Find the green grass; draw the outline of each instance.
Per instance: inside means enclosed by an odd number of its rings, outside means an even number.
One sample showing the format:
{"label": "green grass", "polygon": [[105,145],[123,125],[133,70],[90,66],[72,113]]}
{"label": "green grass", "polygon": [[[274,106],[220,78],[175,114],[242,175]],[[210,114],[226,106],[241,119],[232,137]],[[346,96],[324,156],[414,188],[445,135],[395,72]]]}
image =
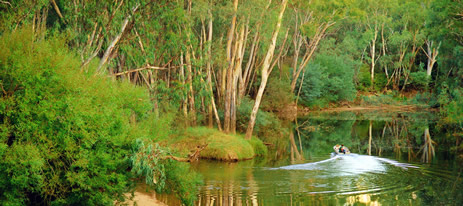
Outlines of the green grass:
{"label": "green grass", "polygon": [[182,156],[186,156],[190,151],[194,151],[197,146],[208,144],[208,146],[201,152],[200,157],[207,159],[212,159],[224,161],[234,161],[250,159],[254,158],[256,156],[262,156],[267,154],[267,147],[262,142],[262,141],[254,137],[250,140],[246,140],[242,135],[238,135],[226,134],[217,130],[204,127],[195,127],[193,128],[189,128],[181,132],[169,141],[168,144]]}

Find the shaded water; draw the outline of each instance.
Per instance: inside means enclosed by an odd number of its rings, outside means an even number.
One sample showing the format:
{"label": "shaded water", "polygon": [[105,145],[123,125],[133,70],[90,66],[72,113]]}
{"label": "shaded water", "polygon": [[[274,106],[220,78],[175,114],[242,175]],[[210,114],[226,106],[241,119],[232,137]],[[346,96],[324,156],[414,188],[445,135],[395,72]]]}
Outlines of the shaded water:
{"label": "shaded water", "polygon": [[[203,175],[205,184],[199,188],[198,205],[358,205],[461,205],[463,198],[462,168],[451,151],[455,141],[442,129],[438,129],[433,116],[426,113],[406,114],[390,114],[383,116],[372,113],[355,114],[351,113],[325,114],[312,116],[299,119],[294,131],[294,137],[282,137],[288,139],[288,144],[283,146],[283,158],[278,160],[269,158],[233,163],[200,161],[192,167]],[[344,143],[355,154],[334,156],[331,155],[333,145]],[[170,205],[180,204],[166,199],[166,203]],[[297,158],[298,152],[303,158]],[[295,142],[293,146],[289,142]]]}

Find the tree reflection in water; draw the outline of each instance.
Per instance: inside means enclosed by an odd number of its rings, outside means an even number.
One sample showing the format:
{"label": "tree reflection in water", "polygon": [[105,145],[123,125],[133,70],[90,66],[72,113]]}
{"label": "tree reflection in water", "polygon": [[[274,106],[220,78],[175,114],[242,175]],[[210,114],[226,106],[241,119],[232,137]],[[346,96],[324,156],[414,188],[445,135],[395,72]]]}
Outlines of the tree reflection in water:
{"label": "tree reflection in water", "polygon": [[[360,205],[455,205],[463,201],[463,182],[461,176],[461,167],[455,159],[455,155],[451,149],[455,142],[436,128],[436,123],[430,118],[417,115],[394,114],[389,116],[378,116],[378,114],[362,114],[344,113],[339,115],[315,116],[300,119],[299,124],[292,127],[295,134],[282,136],[286,151],[281,151],[281,145],[273,144],[278,151],[274,152],[284,156],[273,155],[261,161],[255,160],[233,163],[201,161],[192,168],[204,175],[205,185],[201,187],[196,205]],[[338,156],[329,158],[334,144],[345,144],[355,155],[342,157]],[[299,162],[297,152],[301,156]]]}
{"label": "tree reflection in water", "polygon": [[[329,147],[338,144],[343,144],[351,148],[351,152],[379,156],[394,154],[395,158],[399,160],[416,161],[420,161],[426,163],[430,163],[436,154],[437,146],[437,142],[445,142],[445,134],[437,134],[439,132],[435,129],[436,123],[421,116],[402,114],[388,114],[389,116],[381,116],[369,114],[340,113],[342,114],[334,114],[315,116],[300,120],[304,122],[300,127],[299,131],[303,140],[302,146],[305,153],[303,158],[310,158],[310,156],[326,153],[326,151],[330,151]],[[442,152],[449,152],[452,145],[441,144]],[[431,138],[433,133],[436,133],[435,137],[440,139]],[[417,154],[421,154],[421,158],[417,158]],[[404,154],[406,154],[406,159],[402,159]]]}
{"label": "tree reflection in water", "polygon": [[429,163],[435,155],[435,150],[434,146],[436,143],[436,142],[432,140],[430,134],[428,126],[424,131],[424,143],[420,148],[419,152],[417,153],[422,153],[421,161],[424,162]]}

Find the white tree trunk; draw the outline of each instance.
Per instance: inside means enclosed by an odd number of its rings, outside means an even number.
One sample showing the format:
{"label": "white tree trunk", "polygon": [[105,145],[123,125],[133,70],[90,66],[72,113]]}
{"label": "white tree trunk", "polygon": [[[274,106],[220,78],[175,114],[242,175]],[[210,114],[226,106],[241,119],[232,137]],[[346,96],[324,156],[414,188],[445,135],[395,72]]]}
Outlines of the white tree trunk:
{"label": "white tree trunk", "polygon": [[[108,59],[114,48],[117,44],[121,38],[123,34],[124,33],[129,21],[132,17],[132,14],[128,14],[130,15],[126,18],[124,20],[122,24],[120,32],[115,36],[106,50],[99,64],[97,69],[97,73],[101,73],[102,72],[101,70],[103,66],[107,63]],[[136,6],[132,8],[132,13],[133,13],[138,9],[139,5],[138,3]]]}
{"label": "white tree trunk", "polygon": [[377,30],[377,26],[375,25],[374,37],[371,43],[370,51],[371,57],[371,69],[370,73],[371,83],[371,88],[374,88],[374,79],[375,61],[375,53],[376,47],[375,49],[377,37],[378,32]]}
{"label": "white tree trunk", "polygon": [[433,66],[437,60],[438,50],[440,46],[440,42],[439,45],[437,47],[433,47],[434,42],[432,41],[426,40],[425,42],[427,46],[427,52],[424,53],[428,56],[427,69],[427,76],[430,77],[431,75]]}
{"label": "white tree trunk", "polygon": [[275,50],[277,37],[280,29],[283,16],[288,0],[283,0],[276,27],[273,34],[270,46],[269,47],[266,55],[264,61],[262,68],[262,77],[260,86],[258,91],[253,109],[250,118],[246,133],[246,139],[251,139],[256,118],[257,114],[267,82],[269,74],[270,73],[268,73],[271,61],[273,57],[274,51]]}

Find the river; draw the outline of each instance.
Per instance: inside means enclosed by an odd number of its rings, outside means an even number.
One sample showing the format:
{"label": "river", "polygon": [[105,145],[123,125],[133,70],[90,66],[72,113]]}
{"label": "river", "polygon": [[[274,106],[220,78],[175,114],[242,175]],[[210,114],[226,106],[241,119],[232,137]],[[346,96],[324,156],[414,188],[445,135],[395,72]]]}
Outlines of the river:
{"label": "river", "polygon": [[[203,175],[205,184],[200,187],[197,205],[365,205],[460,205],[463,201],[462,165],[457,160],[452,148],[456,141],[439,125],[435,114],[426,112],[402,113],[398,112],[381,114],[376,112],[360,113],[342,112],[344,113],[320,113],[300,118],[293,125],[293,135],[287,137],[288,145],[280,145],[284,150],[274,148],[266,158],[258,158],[248,161],[230,163],[201,160],[199,163],[193,164],[193,169]],[[345,144],[353,154],[344,156],[332,156],[332,147],[336,144]],[[159,199],[169,205],[179,205],[178,200],[160,196]]]}

